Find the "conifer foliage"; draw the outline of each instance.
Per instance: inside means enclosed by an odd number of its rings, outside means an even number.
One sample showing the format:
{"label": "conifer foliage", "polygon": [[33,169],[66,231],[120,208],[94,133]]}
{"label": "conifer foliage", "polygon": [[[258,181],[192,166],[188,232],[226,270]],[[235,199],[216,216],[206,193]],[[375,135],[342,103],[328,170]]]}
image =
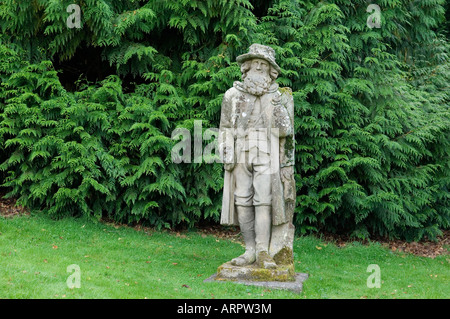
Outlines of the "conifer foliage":
{"label": "conifer foliage", "polygon": [[[41,0],[29,1],[3,0],[0,4],[0,138],[2,183],[9,196],[17,197],[20,203],[58,217],[82,214],[96,218],[107,217],[126,223],[141,222],[158,227],[191,226],[200,221],[217,222],[220,214],[223,171],[221,163],[209,163],[193,150],[191,163],[173,163],[170,153],[177,142],[170,137],[176,128],[189,129],[194,143],[195,121],[202,121],[203,149],[209,142],[206,129],[218,127],[221,101],[224,93],[241,74],[235,59],[253,43],[269,45],[275,49],[282,72],[277,80],[280,86],[292,87],[295,105],[297,205],[294,220],[299,234],[323,230],[349,234],[362,238],[378,235],[418,240],[428,237],[433,239],[450,226],[450,135],[450,49],[444,0],[413,1],[403,0],[380,1],[380,27],[369,27],[368,1],[362,0],[306,1],[294,0],[252,1],[246,0],[83,0]],[[66,10],[73,3],[81,8],[80,27],[68,28],[67,21],[71,13]]]}

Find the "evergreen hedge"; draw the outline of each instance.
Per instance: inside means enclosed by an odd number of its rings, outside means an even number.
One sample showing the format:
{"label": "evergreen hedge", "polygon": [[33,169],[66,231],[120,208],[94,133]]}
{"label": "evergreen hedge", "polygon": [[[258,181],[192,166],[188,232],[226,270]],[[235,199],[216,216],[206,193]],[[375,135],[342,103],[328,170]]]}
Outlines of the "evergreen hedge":
{"label": "evergreen hedge", "polygon": [[56,217],[82,214],[99,218],[107,216],[119,222],[142,222],[158,227],[191,226],[200,221],[218,222],[220,213],[223,169],[219,163],[173,163],[170,153],[176,143],[171,134],[177,128],[186,128],[194,133],[194,121],[201,120],[203,130],[218,127],[222,94],[241,76],[235,58],[255,42],[273,46],[282,70],[277,83],[292,88],[295,104],[297,205],[294,219],[298,233],[326,230],[364,238],[377,235],[419,240],[426,237],[434,239],[450,225],[449,196],[450,113],[449,108],[450,50],[445,18],[450,5],[443,0],[412,1],[380,0],[381,27],[370,28],[367,23],[369,2],[362,0],[307,1],[291,0],[254,1],[242,0],[147,0],[86,0],[78,2],[82,11],[80,28],[68,28],[66,22],[71,13],[66,10],[73,0],[43,0],[29,1],[5,0],[0,3],[0,143],[4,186],[10,196],[18,197],[20,203],[32,209],[40,209]]}

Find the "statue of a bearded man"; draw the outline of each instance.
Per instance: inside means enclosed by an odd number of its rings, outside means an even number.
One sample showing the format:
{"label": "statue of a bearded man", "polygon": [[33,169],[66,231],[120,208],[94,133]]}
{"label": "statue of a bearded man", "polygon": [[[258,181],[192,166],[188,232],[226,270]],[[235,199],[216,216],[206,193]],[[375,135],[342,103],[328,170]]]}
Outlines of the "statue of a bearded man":
{"label": "statue of a bearded man", "polygon": [[294,228],[292,221],[295,202],[294,158],[294,104],[291,90],[287,88],[280,89],[275,81],[281,69],[275,61],[275,51],[270,47],[254,43],[249,49],[249,53],[237,57],[237,61],[241,68],[243,82],[237,81],[225,94],[223,99],[219,132],[219,151],[224,164],[225,170],[221,224],[228,225],[239,225],[245,244],[245,253],[231,260],[233,266],[255,265],[261,268],[270,269],[275,268],[280,264],[293,263],[292,247],[293,249]]}

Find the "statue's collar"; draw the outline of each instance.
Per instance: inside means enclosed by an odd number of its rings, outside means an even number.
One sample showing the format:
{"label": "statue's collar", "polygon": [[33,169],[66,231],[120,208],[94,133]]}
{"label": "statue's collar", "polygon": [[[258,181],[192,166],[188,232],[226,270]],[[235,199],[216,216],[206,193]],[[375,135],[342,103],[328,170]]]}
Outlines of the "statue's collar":
{"label": "statue's collar", "polygon": [[[243,83],[239,81],[235,81],[233,85],[233,87],[234,87],[240,91],[246,93],[251,94],[249,93],[248,93],[244,87]],[[279,86],[277,83],[273,82],[271,86],[269,88],[265,94],[272,93],[278,91]]]}

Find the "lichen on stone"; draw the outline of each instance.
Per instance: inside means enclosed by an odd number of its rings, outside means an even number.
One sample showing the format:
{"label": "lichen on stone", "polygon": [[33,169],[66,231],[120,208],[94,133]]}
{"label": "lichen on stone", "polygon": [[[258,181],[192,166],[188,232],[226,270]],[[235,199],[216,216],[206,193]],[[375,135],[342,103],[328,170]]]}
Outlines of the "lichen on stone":
{"label": "lichen on stone", "polygon": [[251,265],[243,266],[234,266],[229,262],[218,267],[217,274],[215,280],[219,280],[224,281],[224,280],[233,281],[245,280],[252,281],[266,281],[271,282],[275,281],[282,282],[286,282],[295,281],[295,270],[293,264],[287,265],[277,265],[277,267],[273,269],[267,269],[261,268],[255,263]]}
{"label": "lichen on stone", "polygon": [[295,281],[295,276],[294,265],[290,266],[279,266],[275,269],[271,269],[257,268],[253,269],[251,273],[252,275],[252,280],[263,281]]}
{"label": "lichen on stone", "polygon": [[292,89],[288,87],[280,87],[279,90],[281,94],[288,94],[292,96],[293,94]]}
{"label": "lichen on stone", "polygon": [[292,265],[294,261],[293,258],[293,251],[288,247],[283,247],[273,258],[277,265]]}
{"label": "lichen on stone", "polygon": [[274,266],[272,268],[276,267],[275,262],[269,255],[266,251],[263,251],[259,253],[257,257],[257,263],[260,268],[267,268],[266,265],[266,264],[270,264]]}
{"label": "lichen on stone", "polygon": [[283,281],[281,282],[290,281],[295,281],[295,273],[293,265],[285,266],[279,266],[275,269],[270,269],[258,268],[252,269],[251,274],[252,280],[259,281]]}

